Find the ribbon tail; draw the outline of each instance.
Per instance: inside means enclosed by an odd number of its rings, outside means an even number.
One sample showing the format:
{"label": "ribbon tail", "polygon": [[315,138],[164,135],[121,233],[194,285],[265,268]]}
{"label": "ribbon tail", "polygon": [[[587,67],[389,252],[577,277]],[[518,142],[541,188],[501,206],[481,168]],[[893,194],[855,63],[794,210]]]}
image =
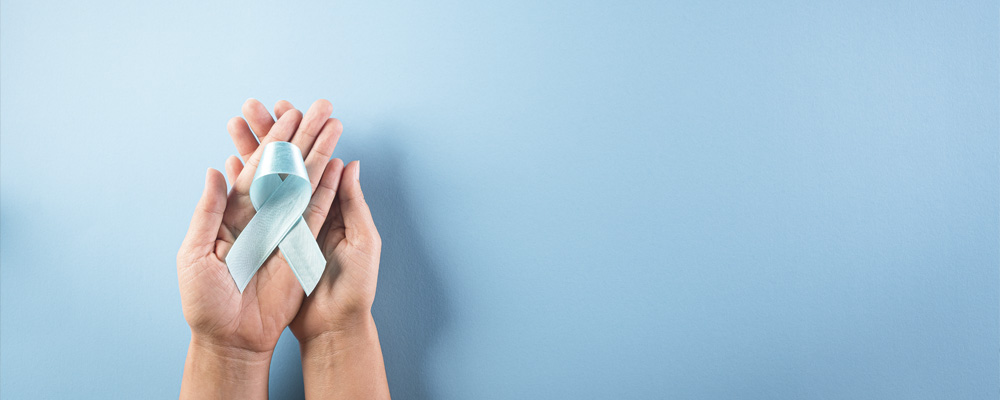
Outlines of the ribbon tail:
{"label": "ribbon tail", "polygon": [[305,292],[306,296],[310,295],[318,283],[325,269],[326,263],[325,256],[317,245],[316,241],[304,220],[300,217],[297,222],[283,239],[279,246],[286,260]]}

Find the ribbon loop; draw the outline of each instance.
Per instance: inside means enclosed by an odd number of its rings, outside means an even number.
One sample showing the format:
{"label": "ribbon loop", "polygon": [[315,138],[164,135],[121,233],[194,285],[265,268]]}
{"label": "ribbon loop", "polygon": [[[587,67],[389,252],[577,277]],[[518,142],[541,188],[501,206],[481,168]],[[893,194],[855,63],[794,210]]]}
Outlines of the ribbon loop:
{"label": "ribbon loop", "polygon": [[315,239],[302,217],[312,195],[312,189],[299,148],[288,142],[272,142],[265,146],[249,192],[251,201],[257,212],[236,240],[226,258],[228,268],[241,293],[268,256],[278,247],[308,296],[317,284],[325,268],[326,260]]}

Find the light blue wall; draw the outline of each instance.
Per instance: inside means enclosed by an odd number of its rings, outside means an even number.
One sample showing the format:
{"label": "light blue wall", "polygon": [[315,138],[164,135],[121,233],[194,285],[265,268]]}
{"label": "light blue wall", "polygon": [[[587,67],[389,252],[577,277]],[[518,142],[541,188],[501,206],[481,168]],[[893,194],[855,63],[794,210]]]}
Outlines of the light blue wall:
{"label": "light blue wall", "polygon": [[[220,168],[234,150],[223,127],[248,96],[272,103],[283,98],[303,107],[319,97],[330,98],[346,129],[336,156],[363,160],[362,181],[385,243],[375,310],[391,386],[398,399],[609,399],[708,398],[789,399],[995,399],[1000,392],[998,243],[1000,214],[998,10],[997,2],[730,2],[594,1],[257,3],[3,0],[0,10],[0,398],[164,398],[177,396],[189,333],[180,310],[174,256],[201,188],[205,166]],[[302,387],[296,341],[285,333],[272,365],[271,394],[277,398],[300,398]]]}

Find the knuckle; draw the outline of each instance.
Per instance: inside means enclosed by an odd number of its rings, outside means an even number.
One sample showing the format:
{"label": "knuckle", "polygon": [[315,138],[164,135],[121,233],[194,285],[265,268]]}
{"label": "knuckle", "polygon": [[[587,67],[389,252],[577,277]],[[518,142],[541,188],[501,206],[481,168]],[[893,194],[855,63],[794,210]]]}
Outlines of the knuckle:
{"label": "knuckle", "polygon": [[328,209],[325,209],[314,203],[311,203],[307,206],[306,213],[318,216],[325,218],[327,213]]}

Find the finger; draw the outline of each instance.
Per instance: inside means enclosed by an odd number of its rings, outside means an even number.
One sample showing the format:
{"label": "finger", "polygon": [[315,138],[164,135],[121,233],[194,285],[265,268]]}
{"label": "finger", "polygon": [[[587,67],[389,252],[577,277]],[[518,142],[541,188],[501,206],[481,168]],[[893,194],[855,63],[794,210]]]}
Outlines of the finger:
{"label": "finger", "polygon": [[345,234],[347,239],[351,244],[359,246],[363,249],[379,250],[381,244],[381,240],[374,224],[370,210],[366,203],[360,186],[359,175],[360,170],[359,161],[353,161],[344,168],[337,196],[340,202],[341,212],[345,227]]}
{"label": "finger", "polygon": [[240,117],[234,117],[227,123],[227,129],[239,154],[245,160],[251,155],[258,145],[257,139],[251,131],[245,120]]}
{"label": "finger", "polygon": [[285,100],[281,100],[276,103],[274,109],[276,118],[280,118],[285,112],[294,108],[292,104]]}
{"label": "finger", "polygon": [[256,137],[261,141],[267,136],[270,130],[275,123],[270,114],[264,105],[255,99],[250,98],[243,104],[242,111],[245,118]]}
{"label": "finger", "polygon": [[326,123],[332,112],[332,104],[328,101],[324,99],[319,99],[310,106],[296,132],[293,136],[291,142],[299,147],[302,152],[303,156],[307,155],[312,147],[320,130]]}
{"label": "finger", "polygon": [[238,193],[243,194],[247,194],[263,150],[268,143],[279,141],[287,141],[292,135],[292,133],[298,125],[302,117],[301,113],[293,109],[284,114],[272,127],[269,133],[261,142],[257,149],[247,160],[241,173],[237,178],[233,185],[233,190]]}
{"label": "finger", "polygon": [[312,197],[303,217],[312,232],[314,237],[317,237],[330,210],[338,188],[341,178],[341,174],[344,167],[343,161],[339,159],[332,159],[327,163],[317,188]]}
{"label": "finger", "polygon": [[341,122],[335,118],[331,118],[326,121],[321,130],[315,143],[305,159],[305,165],[314,191],[319,183],[319,178],[318,174],[323,170],[330,159],[343,130]]}
{"label": "finger", "polygon": [[210,168],[207,172],[205,186],[202,196],[197,205],[188,230],[181,248],[187,248],[189,253],[198,255],[209,254],[213,251],[215,242],[218,236],[227,201],[226,190],[226,183],[222,175],[219,171]]}
{"label": "finger", "polygon": [[234,183],[242,170],[243,166],[238,157],[234,156],[230,156],[226,161],[225,165],[226,175],[229,183]]}

